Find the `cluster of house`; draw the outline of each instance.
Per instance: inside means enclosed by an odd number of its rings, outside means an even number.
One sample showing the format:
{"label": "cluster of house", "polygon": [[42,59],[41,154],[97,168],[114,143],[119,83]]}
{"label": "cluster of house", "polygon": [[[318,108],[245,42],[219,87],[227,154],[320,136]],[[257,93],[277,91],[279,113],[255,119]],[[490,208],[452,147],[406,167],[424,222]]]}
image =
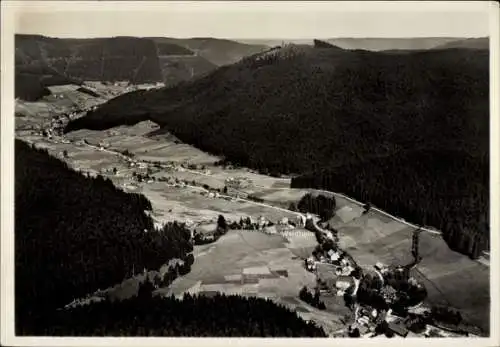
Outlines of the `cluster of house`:
{"label": "cluster of house", "polygon": [[[318,278],[325,281],[328,291],[335,290],[336,296],[343,296],[347,290],[352,287],[357,288],[360,281],[353,277],[352,274],[355,269],[355,264],[353,264],[350,258],[345,256],[345,253],[339,249],[331,249],[326,252],[318,253],[306,259],[305,263],[307,271],[315,272],[318,274]],[[331,278],[323,278],[322,274],[317,268],[324,265],[328,270],[328,274],[331,274]]]}
{"label": "cluster of house", "polygon": [[[361,337],[370,337],[374,335],[377,327],[380,323],[387,319],[388,315],[390,315],[390,312],[381,311],[367,307],[357,305],[355,312],[354,322],[349,325],[349,333],[357,329]],[[399,330],[399,328],[395,325],[389,327],[389,329]]]}
{"label": "cluster of house", "polygon": [[[395,315],[393,315],[390,309],[385,316],[385,320],[388,324],[388,328],[398,336],[401,337],[428,337],[426,338],[435,337],[462,337],[465,335],[459,333],[444,329],[431,324],[426,323],[422,330],[418,332],[412,331],[411,326],[419,319],[419,315],[413,316],[402,317]],[[474,336],[479,336],[471,333],[467,333],[467,336],[473,337]],[[426,307],[424,313],[430,313]]]}
{"label": "cluster of house", "polygon": [[305,218],[302,216],[298,216],[294,219],[290,219],[287,217],[283,217],[275,223],[270,222],[264,227],[263,231],[269,234],[277,234],[282,233],[286,234],[288,232],[293,232],[297,228],[303,228],[305,224]]}
{"label": "cluster of house", "polygon": [[[256,218],[249,216],[236,221],[226,220],[227,225],[230,229],[245,230],[251,230],[260,231],[272,234],[282,232],[288,228],[293,228],[294,226],[290,224],[290,221],[285,217],[275,223],[274,223],[263,216]],[[217,230],[218,226],[216,220],[208,219],[196,224],[192,223],[188,227],[192,232],[193,237],[197,234],[199,240],[206,242],[215,241],[217,238]]]}
{"label": "cluster of house", "polygon": [[266,217],[260,216],[259,218],[255,219],[250,216],[245,218],[240,218],[240,222],[235,222],[229,223],[230,226],[235,229],[250,230],[257,230],[267,232],[265,231],[269,232],[269,230],[266,230],[275,224],[265,218]]}
{"label": "cluster of house", "polygon": [[[356,309],[355,316],[353,324],[349,325],[348,332],[352,334],[354,330],[358,331],[360,337],[385,337],[388,333],[390,336],[403,338],[410,337],[445,337],[462,336],[442,329],[428,324],[426,324],[421,331],[412,331],[411,327],[419,317],[401,317],[393,314],[391,309],[384,311],[358,305]],[[384,334],[377,330],[377,326],[378,326],[385,321],[386,325],[386,331]]]}

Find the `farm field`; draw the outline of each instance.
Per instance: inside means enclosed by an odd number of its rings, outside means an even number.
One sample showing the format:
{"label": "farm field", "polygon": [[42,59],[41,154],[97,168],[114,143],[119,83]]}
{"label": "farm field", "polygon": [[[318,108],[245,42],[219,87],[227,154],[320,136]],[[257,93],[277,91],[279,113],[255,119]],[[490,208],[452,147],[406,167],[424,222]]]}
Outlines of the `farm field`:
{"label": "farm field", "polygon": [[304,269],[302,262],[298,260],[281,235],[268,235],[260,232],[232,230],[212,244],[199,247],[195,246],[195,260],[190,273],[183,277],[176,279],[170,288],[159,289],[157,294],[182,296],[185,292],[209,295],[216,291],[228,294],[250,295],[271,299],[295,309],[306,319],[313,319],[319,323],[328,331],[334,331],[339,329],[344,325],[338,320],[341,318],[335,310],[320,311],[296,299],[299,291],[304,285],[312,288],[315,284],[315,276]]}
{"label": "farm field", "polygon": [[125,126],[116,127],[108,131],[79,130],[67,134],[66,137],[75,140],[81,140],[85,139],[91,144],[97,145],[102,142],[106,142],[109,146],[108,149],[116,151],[122,151],[127,150],[133,154],[136,159],[143,161],[151,161],[185,163],[196,164],[210,164],[220,159],[208,154],[188,145],[179,142],[172,136],[153,136],[148,135],[159,128],[154,122],[145,121],[129,127]]}
{"label": "farm field", "polygon": [[182,220],[189,219],[193,221],[199,221],[213,219],[217,218],[219,214],[223,214],[226,219],[238,221],[242,217],[251,217],[255,219],[261,216],[276,223],[284,217],[292,218],[296,215],[291,212],[268,208],[248,202],[237,200],[228,200],[217,198],[210,198],[201,194],[202,189],[195,189],[174,187],[162,182],[157,182],[149,184],[141,184],[141,192],[151,200],[154,211],[169,220]]}

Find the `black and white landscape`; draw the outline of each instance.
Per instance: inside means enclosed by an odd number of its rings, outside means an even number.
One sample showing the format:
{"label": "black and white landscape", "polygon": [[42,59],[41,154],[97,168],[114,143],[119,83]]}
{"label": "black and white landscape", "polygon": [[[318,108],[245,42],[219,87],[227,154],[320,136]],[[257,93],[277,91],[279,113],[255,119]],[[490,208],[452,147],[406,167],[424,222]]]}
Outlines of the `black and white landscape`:
{"label": "black and white landscape", "polygon": [[335,37],[335,32],[324,32],[314,38],[267,37],[239,38],[229,31],[225,37],[178,38],[168,34],[135,35],[133,26],[122,35],[85,38],[60,38],[36,32],[15,34],[15,331],[20,336],[265,337],[383,337],[490,337],[490,169],[489,37],[455,36],[440,32],[426,37],[369,38]]}

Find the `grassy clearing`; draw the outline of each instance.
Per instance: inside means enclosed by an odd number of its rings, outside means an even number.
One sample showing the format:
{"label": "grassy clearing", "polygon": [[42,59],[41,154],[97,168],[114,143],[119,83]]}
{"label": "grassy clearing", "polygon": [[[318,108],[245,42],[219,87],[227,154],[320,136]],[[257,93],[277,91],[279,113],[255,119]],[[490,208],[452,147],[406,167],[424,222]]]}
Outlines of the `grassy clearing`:
{"label": "grassy clearing", "polygon": [[267,202],[274,203],[286,204],[289,206],[292,202],[295,203],[299,201],[306,193],[307,195],[308,190],[296,189],[284,189],[271,188],[267,189],[262,189],[255,195],[260,198]]}
{"label": "grassy clearing", "polygon": [[[200,293],[204,292],[219,291],[229,294],[264,297],[277,301],[297,310],[301,313],[307,313],[307,319],[313,319],[330,330],[342,327],[335,306],[331,306],[332,310],[328,312],[322,312],[309,307],[298,300],[294,300],[301,287],[305,285],[311,287],[315,286],[315,276],[304,269],[301,262],[287,246],[282,237],[278,235],[269,235],[258,232],[231,230],[212,245],[204,245],[202,250],[196,246],[194,251],[197,255],[191,271],[186,276],[179,278],[167,289],[162,289],[158,292],[167,295],[179,295],[187,291]],[[282,277],[276,272],[286,270],[288,277]],[[247,275],[250,280],[245,282]]]}

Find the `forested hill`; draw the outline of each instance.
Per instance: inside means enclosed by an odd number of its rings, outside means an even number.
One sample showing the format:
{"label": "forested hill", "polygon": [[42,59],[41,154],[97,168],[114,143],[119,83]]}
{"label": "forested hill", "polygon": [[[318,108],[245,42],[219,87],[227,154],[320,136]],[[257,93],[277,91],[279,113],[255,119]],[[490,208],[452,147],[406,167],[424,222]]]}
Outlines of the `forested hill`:
{"label": "forested hill", "polygon": [[244,57],[248,56],[267,50],[269,47],[263,44],[247,44],[231,40],[207,37],[187,38],[150,37],[150,39],[154,41],[158,44],[171,44],[183,47],[192,51],[217,66],[232,64],[240,60]]}
{"label": "forested hill", "polygon": [[[360,164],[368,160],[429,150],[446,155],[451,150],[459,154],[463,153],[487,163],[489,146],[489,50],[450,49],[397,53],[374,52],[292,45],[263,54],[251,56],[236,64],[222,67],[205,77],[195,81],[157,91],[128,94],[112,100],[87,116],[70,123],[66,131],[82,128],[100,129],[147,119],[157,122],[182,140],[241,164],[265,171],[288,173],[307,173],[348,165]],[[431,189],[434,176],[426,175],[417,180],[424,189]],[[450,186],[450,196],[456,196],[452,176],[445,176],[442,181],[445,189]],[[367,197],[373,196],[375,187],[365,186]],[[455,198],[443,196],[443,205],[452,204]],[[407,172],[412,172],[416,163],[405,162]],[[426,155],[427,167],[432,167],[434,159]],[[472,177],[473,182],[482,185],[482,180]]]}
{"label": "forested hill", "polygon": [[15,171],[15,258],[16,328],[19,333],[30,333],[50,316],[50,312],[99,289],[103,289],[116,284],[144,269],[155,270],[173,258],[184,258],[192,249],[189,232],[181,225],[169,225],[162,231],[154,232],[153,222],[144,212],[151,209],[151,203],[142,195],[126,193],[116,188],[113,183],[100,177],[88,178],[68,168],[66,164],[51,156],[43,150],[30,148],[26,143],[16,140]]}
{"label": "forested hill", "polygon": [[164,298],[154,297],[138,297],[120,302],[104,302],[65,311],[61,311],[56,314],[50,326],[43,331],[43,335],[54,336],[117,336],[121,337],[140,336],[189,337],[326,337],[325,332],[313,323],[304,321],[298,317],[296,313],[267,299],[248,297],[218,295],[214,297],[194,296],[187,294],[182,301],[171,297]]}
{"label": "forested hill", "polygon": [[161,230],[154,230],[153,222],[143,211],[151,209],[151,203],[142,195],[124,193],[102,177],[88,178],[70,169],[66,164],[51,156],[45,150],[35,149],[16,139],[15,148],[15,322],[16,335],[31,336],[256,336],[325,336],[323,330],[302,320],[293,312],[262,299],[248,299],[236,297],[195,298],[184,300],[152,298],[151,285],[148,281],[142,285],[137,296],[123,302],[105,300],[80,307],[63,309],[70,302],[119,283],[145,269],[156,270],[173,259],[184,259],[184,265],[168,270],[161,282],[167,286],[176,276],[188,273],[193,260],[190,233],[182,223],[169,223]]}
{"label": "forested hill", "polygon": [[44,95],[46,83],[40,83],[41,78],[49,76],[58,76],[60,84],[72,83],[70,79],[106,81],[118,81],[127,80],[133,83],[165,82],[168,86],[206,73],[213,70],[220,65],[233,63],[245,56],[259,52],[267,47],[259,45],[247,45],[233,41],[207,38],[203,39],[144,38],[130,37],[122,37],[79,39],[63,39],[34,35],[16,35],[15,40],[16,97],[28,100],[35,100]]}
{"label": "forested hill", "polygon": [[[34,69],[38,67],[48,67],[64,75],[85,80],[100,80],[104,81],[129,80],[137,83],[161,81],[161,73],[158,61],[157,47],[153,41],[144,39],[129,37],[100,38],[90,39],[60,39],[34,35],[16,35],[15,45],[16,49],[15,60],[17,73],[38,73]],[[194,53],[181,47],[168,47],[174,54],[192,54]]]}
{"label": "forested hill", "polygon": [[450,248],[475,257],[481,255],[481,251],[489,248],[489,163],[487,159],[475,158],[463,152],[430,150],[390,156],[386,158],[377,158],[353,165],[346,165],[321,171],[314,172],[292,179],[292,188],[313,187],[344,193],[360,201],[367,202],[391,213],[423,226],[433,226],[442,231]]}

